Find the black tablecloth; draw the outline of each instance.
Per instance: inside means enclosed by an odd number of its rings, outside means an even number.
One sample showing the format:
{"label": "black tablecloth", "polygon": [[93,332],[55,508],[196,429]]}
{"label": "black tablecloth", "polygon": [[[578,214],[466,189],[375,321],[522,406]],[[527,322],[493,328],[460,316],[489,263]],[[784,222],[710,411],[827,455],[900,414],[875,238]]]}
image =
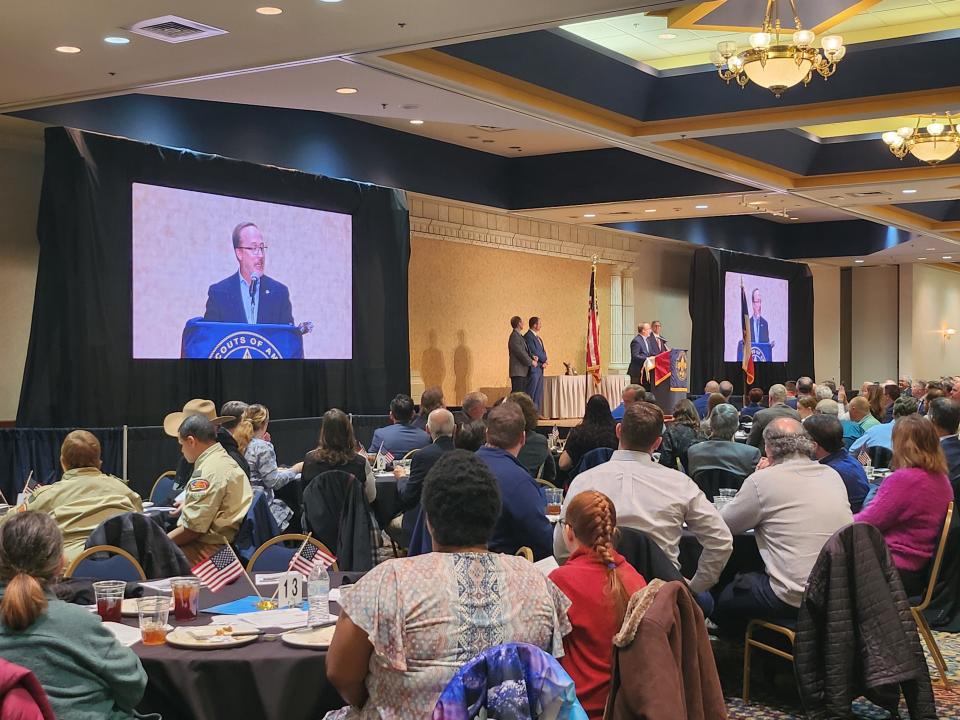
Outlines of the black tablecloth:
{"label": "black tablecloth", "polygon": [[[137,710],[162,714],[164,720],[235,720],[239,718],[256,718],[284,720],[318,720],[328,711],[344,705],[336,690],[327,682],[325,669],[326,651],[293,648],[278,640],[257,640],[246,646],[213,650],[187,650],[166,645],[148,646],[138,643],[133,646],[149,678],[146,692]],[[242,579],[214,594],[201,589],[200,608],[209,607],[253,594],[251,586]],[[356,580],[362,573],[331,572],[331,587]],[[212,615],[200,612],[197,621],[179,622],[171,618],[171,625],[196,626],[210,624]],[[137,626],[137,618],[124,618],[125,624]],[[339,614],[339,606],[331,602],[331,611]]]}
{"label": "black tablecloth", "polygon": [[385,529],[393,518],[399,513],[399,493],[407,481],[407,477],[398,480],[392,477],[386,478],[378,477],[376,481],[377,495],[372,507],[380,529]]}
{"label": "black tablecloth", "polygon": [[[765,567],[757,546],[756,537],[753,532],[733,535],[733,551],[717,583],[717,587],[723,587],[731,581],[737,573],[763,571]],[[695,536],[688,530],[684,530],[681,539],[679,551],[679,558],[682,574],[688,578],[692,578],[696,571],[702,548]]]}

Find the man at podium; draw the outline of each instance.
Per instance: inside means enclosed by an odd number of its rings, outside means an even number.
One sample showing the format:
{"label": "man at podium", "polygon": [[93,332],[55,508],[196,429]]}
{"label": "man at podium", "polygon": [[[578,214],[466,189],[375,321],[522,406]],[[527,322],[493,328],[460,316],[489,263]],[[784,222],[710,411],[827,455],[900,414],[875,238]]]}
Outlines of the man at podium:
{"label": "man at podium", "polygon": [[257,224],[250,222],[242,222],[235,227],[232,234],[233,247],[239,267],[237,272],[209,287],[204,321],[214,322],[294,325],[288,287],[264,274],[267,247]]}
{"label": "man at podium", "polygon": [[768,325],[767,320],[763,318],[761,312],[762,298],[759,288],[754,288],[751,295],[752,305],[752,314],[750,318],[751,328],[751,338],[753,343],[765,344],[770,343]]}

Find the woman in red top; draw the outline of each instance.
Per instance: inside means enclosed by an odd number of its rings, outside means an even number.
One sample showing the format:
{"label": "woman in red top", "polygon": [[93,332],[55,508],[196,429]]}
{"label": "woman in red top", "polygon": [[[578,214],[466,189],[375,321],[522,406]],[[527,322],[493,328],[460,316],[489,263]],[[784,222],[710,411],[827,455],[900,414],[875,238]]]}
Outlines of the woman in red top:
{"label": "woman in red top", "polygon": [[563,640],[565,655],[559,662],[575,682],[578,699],[591,719],[602,719],[611,680],[612,640],[620,628],[630,596],[645,586],[645,579],[613,548],[613,536],[616,526],[616,512],[612,500],[598,491],[587,491],[577,495],[567,507],[562,531],[565,543],[571,555],[565,564],[551,573],[549,577],[573,603],[567,614],[573,629]]}

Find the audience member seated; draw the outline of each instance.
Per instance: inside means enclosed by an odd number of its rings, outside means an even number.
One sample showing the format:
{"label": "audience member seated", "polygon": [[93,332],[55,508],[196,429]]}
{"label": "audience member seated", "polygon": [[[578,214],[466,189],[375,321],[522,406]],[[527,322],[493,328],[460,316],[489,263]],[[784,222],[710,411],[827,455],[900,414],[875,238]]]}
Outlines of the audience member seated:
{"label": "audience member seated", "polygon": [[797,410],[801,420],[803,421],[815,414],[818,402],[817,398],[812,396],[804,396],[797,399]]}
{"label": "audience member seated", "polygon": [[104,521],[119,514],[142,511],[142,499],[120,479],[101,472],[101,446],[96,436],[86,430],[74,430],[67,435],[61,446],[60,459],[63,475],[59,482],[36,488],[16,510],[20,512],[28,510],[49,514],[63,533],[64,556],[67,564],[83,551],[87,538]]}
{"label": "audience member seated", "polygon": [[787,388],[781,384],[776,384],[770,387],[768,394],[768,407],[756,413],[749,437],[747,441],[748,444],[760,449],[762,454],[764,450],[763,431],[772,420],[783,417],[795,419],[799,421],[800,417],[798,412],[786,404],[787,396]]}
{"label": "audience member seated", "polygon": [[724,398],[723,402],[732,405],[739,410],[737,403],[731,400],[734,388],[733,383],[727,380],[719,382],[719,392]]}
{"label": "audience member seated", "polygon": [[820,401],[827,400],[835,401],[835,390],[825,383],[816,385],[814,395],[818,401],[818,406]]}
{"label": "audience member seated", "polygon": [[625,387],[621,395],[621,403],[611,412],[613,419],[617,422],[622,421],[625,408],[637,401],[642,400],[646,391],[642,385],[630,384]]}
{"label": "audience member seated", "polygon": [[524,392],[515,392],[507,396],[508,400],[518,405],[522,412],[525,420],[525,442],[517,457],[521,465],[535,478],[539,477],[552,483],[556,480],[556,464],[551,453],[548,448],[546,436],[537,432],[539,413],[531,397]]}
{"label": "audience member seated", "polygon": [[[481,459],[466,451],[451,451],[438,460],[423,483],[422,503],[435,552],[414,557],[387,560],[370,571],[351,588],[342,590],[342,609],[327,659],[327,678],[351,706],[328,714],[327,720],[353,718],[427,718],[444,688],[460,667],[476,655],[494,645],[517,642],[532,644],[555,656],[562,656],[562,637],[571,631],[567,613],[571,603],[538,569],[522,558],[487,551],[502,508],[496,480]],[[519,411],[510,403],[490,413],[516,417],[517,435],[523,435]],[[490,418],[495,428],[503,425],[502,418]]]}
{"label": "audience member seated", "polygon": [[486,432],[487,428],[485,420],[481,418],[465,424],[458,425],[456,431],[454,438],[454,444],[457,449],[462,449],[471,452],[475,452],[486,443]]}
{"label": "audience member seated", "polygon": [[889,423],[893,421],[894,413],[894,405],[896,401],[901,395],[901,389],[893,383],[884,385],[881,398],[882,422]]}
{"label": "audience member seated", "polygon": [[462,401],[462,409],[454,413],[455,422],[457,426],[468,424],[475,421],[483,419],[487,411],[488,397],[484,393],[477,391],[466,394]]}
{"label": "audience member seated", "polygon": [[[521,410],[514,402],[506,402],[490,410],[487,419],[487,443],[474,454],[483,461],[496,479],[502,501],[502,509],[489,543],[490,551],[514,554],[521,546],[531,547],[536,561],[550,555],[552,529],[546,514],[545,500],[533,478],[517,459],[525,438],[525,420]],[[609,419],[609,406],[606,413]]]}
{"label": "audience member seated", "polygon": [[[885,412],[883,406],[883,387],[875,383],[869,385],[866,396],[869,404],[871,414],[878,423],[883,421]],[[872,424],[865,426],[865,430],[872,426]]]}
{"label": "audience member seated", "polygon": [[758,470],[748,477],[734,499],[723,508],[722,515],[732,534],[740,534],[754,528],[759,551],[765,565],[765,572],[740,573],[720,592],[712,619],[719,625],[737,629],[751,618],[779,620],[796,618],[808,576],[824,544],[837,530],[853,521],[845,486],[835,470],[812,460],[812,444],[798,419],[781,417],[770,422],[762,433],[767,455]]}
{"label": "audience member seated", "polygon": [[870,412],[868,400],[862,396],[857,396],[850,400],[848,407],[848,419],[840,419],[843,430],[844,445],[849,450],[857,439],[863,436],[865,429],[879,424]]}
{"label": "audience member seated", "polygon": [[718,392],[710,395],[708,399],[706,416],[700,421],[700,430],[703,437],[709,436],[710,432],[710,416],[715,407],[726,402],[724,396]]}
{"label": "audience member seated", "polygon": [[763,389],[755,387],[750,389],[748,396],[748,404],[745,405],[741,412],[741,416],[746,416],[752,419],[763,407],[761,404],[763,397]]}
{"label": "audience member seated", "polygon": [[710,470],[721,470],[743,479],[754,471],[761,457],[760,451],[755,447],[734,441],[734,436],[739,427],[739,414],[734,406],[727,404],[721,404],[714,409],[710,417],[711,434],[708,441],[691,446],[688,452],[687,472],[694,480],[699,473]]}
{"label": "audience member seated", "polygon": [[[239,422],[239,417],[247,404],[240,401],[229,401],[223,405],[227,412],[222,411],[218,417],[213,401],[195,398],[185,404],[183,410],[170,413],[164,418],[163,427],[166,434],[171,437],[178,438],[178,430],[183,420],[194,414],[199,414],[208,418],[217,428],[217,440],[228,454],[238,465],[249,479],[250,473],[249,466],[235,439],[225,425],[233,427]],[[181,454],[178,461],[174,486],[174,496],[182,492],[192,477],[194,467]],[[235,415],[238,407],[240,415]],[[173,503],[173,496],[168,501]]]}
{"label": "audience member seated", "polygon": [[397,394],[390,403],[389,416],[392,424],[376,430],[369,448],[370,453],[381,452],[385,453],[389,452],[397,459],[401,459],[412,450],[417,450],[427,446],[431,443],[430,437],[425,431],[412,426],[414,406],[410,396],[403,394]]}
{"label": "audience member seated", "polygon": [[334,408],[327,411],[322,418],[317,448],[307,453],[302,464],[301,478],[305,488],[322,473],[335,470],[348,472],[356,479],[363,482],[364,492],[368,502],[372,503],[376,498],[376,478],[365,454],[357,452],[358,444],[355,438],[350,417],[341,410]]}
{"label": "audience member seated", "polygon": [[940,387],[932,387],[927,392],[923,399],[918,404],[918,412],[922,414],[927,414],[931,405],[936,399],[945,397],[944,392]]}
{"label": "audience member seated", "polygon": [[806,375],[797,380],[796,390],[797,404],[797,408],[799,411],[799,401],[803,398],[809,398],[819,400],[815,394],[815,385],[812,379]]}
{"label": "audience member seated", "polygon": [[285,502],[275,496],[275,491],[296,480],[296,475],[302,471],[303,461],[289,468],[278,467],[276,454],[273,444],[265,439],[270,419],[268,408],[259,404],[253,404],[246,408],[234,433],[238,445],[242,450],[250,468],[250,484],[263,490],[269,502],[271,513],[281,531],[287,527],[294,512]]}
{"label": "audience member seated", "polygon": [[453,438],[455,427],[453,414],[445,408],[437,408],[431,412],[425,427],[433,440],[431,445],[414,454],[411,460],[409,477],[399,497],[399,509],[403,512],[401,544],[407,548],[417,517],[420,512],[423,483],[428,473],[442,456],[455,449]]}
{"label": "audience member seated", "polygon": [[938,398],[931,403],[928,416],[934,427],[941,443],[948,469],[948,476],[953,488],[958,507],[960,507],[960,439],[958,439],[958,427],[960,427],[960,403],[946,398]]}
{"label": "audience member seated", "polygon": [[960,376],[947,378],[940,384],[945,395],[956,402],[960,402]]}
{"label": "audience member seated", "polygon": [[719,392],[719,383],[715,380],[709,380],[704,387],[704,394],[694,400],[694,404],[701,419],[707,418],[708,410],[707,406],[710,395]]}
{"label": "audience member seated", "polygon": [[558,462],[560,470],[569,470],[576,467],[583,455],[591,450],[601,447],[616,449],[618,445],[616,424],[613,420],[607,399],[598,393],[588,399],[582,421],[570,431]]}
{"label": "audience member seated", "polygon": [[[934,425],[919,415],[913,414],[897,419],[893,425],[893,472],[884,479],[872,502],[856,516],[856,521],[871,523],[883,534],[909,597],[920,594],[926,580],[926,569],[935,551],[944,524],[948,503],[955,497],[947,475],[947,463]],[[900,398],[900,402],[914,398]]]}
{"label": "audience member seated", "polygon": [[56,717],[66,720],[124,720],[136,717],[134,709],[142,698],[148,678],[135,653],[120,643],[98,617],[83,607],[66,603],[53,597],[50,587],[62,574],[64,562],[61,534],[53,519],[41,513],[24,512],[16,514],[0,528],[0,657],[32,671],[45,691]]}
{"label": "audience member seated", "polygon": [[579,494],[567,507],[562,532],[563,541],[570,555],[566,563],[550,573],[549,577],[572,603],[568,616],[573,629],[564,639],[564,657],[559,661],[575,683],[578,698],[589,718],[600,720],[603,716],[611,679],[611,650],[613,637],[620,629],[630,596],[647,585],[644,579],[613,547],[617,523],[616,509],[610,499],[600,492],[588,491]]}
{"label": "audience member seated", "polygon": [[[828,415],[839,419],[840,405],[833,399],[826,398],[818,401],[816,407],[815,414]],[[829,390],[829,388],[825,388],[824,389]]]}
{"label": "audience member seated", "polygon": [[785,404],[790,408],[796,410],[797,406],[797,400],[796,393],[797,383],[793,380],[787,380],[784,384],[786,395]]}
{"label": "audience member seated", "polygon": [[434,409],[445,408],[443,390],[439,385],[425,389],[421,396],[419,412],[411,423],[411,426],[426,432],[426,425],[428,421],[429,415]]}
{"label": "audience member seated", "polygon": [[[662,437],[662,442],[660,446],[660,464],[675,469],[680,469],[686,472],[688,467],[688,452],[690,448],[704,439],[704,435],[701,430],[701,422],[693,403],[685,398],[675,405],[673,413],[673,422],[668,425]],[[676,465],[679,459],[680,468]]]}
{"label": "audience member seated", "polygon": [[900,419],[912,414],[916,414],[917,402],[913,397],[904,396],[893,403],[893,422],[876,424],[853,442],[850,452],[856,455],[862,449],[867,451],[871,448],[882,447],[892,451],[892,436],[893,428]]}
{"label": "audience member seated", "polygon": [[[715,508],[690,478],[678,471],[655,463],[650,455],[660,446],[664,415],[658,407],[645,403],[637,403],[627,409],[623,422],[616,428],[620,439],[620,448],[607,463],[579,474],[570,485],[560,514],[565,518],[566,509],[579,493],[594,490],[605,494],[615,505],[620,526],[633,528],[645,533],[656,542],[679,570],[679,546],[684,522],[703,547],[696,574],[688,583],[694,594],[704,592],[715,584],[732,551],[732,536]],[[564,560],[569,555],[563,539],[563,520],[554,531],[554,553],[558,560]]]}
{"label": "audience member seated", "polygon": [[827,415],[815,415],[804,422],[804,428],[814,444],[814,458],[837,471],[845,485],[852,513],[860,512],[865,498],[870,489],[869,483],[863,465],[848,453],[843,444],[843,428],[835,416]]}
{"label": "audience member seated", "polygon": [[233,540],[252,502],[252,489],[246,475],[218,442],[216,428],[208,418],[202,415],[192,415],[183,420],[178,430],[178,437],[183,455],[194,467],[191,479],[185,489],[185,498],[174,513],[179,515],[177,527],[168,533],[171,540],[179,546],[192,564],[199,563]]}

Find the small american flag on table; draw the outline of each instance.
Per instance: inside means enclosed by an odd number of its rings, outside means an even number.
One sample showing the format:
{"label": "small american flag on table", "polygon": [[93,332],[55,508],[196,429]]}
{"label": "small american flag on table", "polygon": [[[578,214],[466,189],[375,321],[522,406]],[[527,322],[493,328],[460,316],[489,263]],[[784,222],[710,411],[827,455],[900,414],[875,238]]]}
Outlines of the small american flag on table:
{"label": "small american flag on table", "polygon": [[310,574],[317,565],[322,563],[325,567],[329,567],[336,562],[336,558],[311,543],[307,542],[293,558],[290,565],[290,570],[302,573],[305,577],[309,577]]}
{"label": "small american flag on table", "polygon": [[389,464],[394,462],[395,457],[389,450],[384,453],[383,457],[385,464]]}
{"label": "small american flag on table", "polygon": [[861,449],[860,453],[858,454],[857,459],[863,466],[871,465],[871,459],[868,453],[865,449]]}
{"label": "small american flag on table", "polygon": [[206,560],[202,561],[192,568],[192,573],[198,578],[213,592],[217,592],[238,577],[244,574],[244,568],[230,546],[226,544],[224,547]]}

